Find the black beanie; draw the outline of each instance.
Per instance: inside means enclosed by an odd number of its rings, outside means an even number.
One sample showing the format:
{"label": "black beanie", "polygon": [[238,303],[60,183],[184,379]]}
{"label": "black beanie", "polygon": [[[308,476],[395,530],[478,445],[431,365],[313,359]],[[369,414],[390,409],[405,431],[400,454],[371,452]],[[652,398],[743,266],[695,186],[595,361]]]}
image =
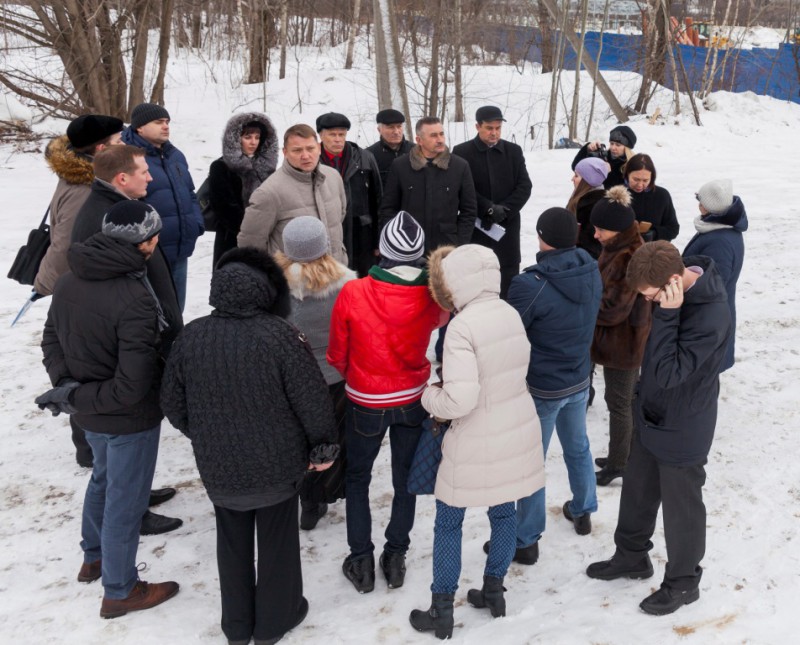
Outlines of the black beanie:
{"label": "black beanie", "polygon": [[333,112],[330,112],[319,116],[316,120],[316,129],[318,133],[325,129],[343,128],[349,130],[351,126],[351,123],[345,115]]}
{"label": "black beanie", "polygon": [[625,186],[619,185],[611,188],[605,194],[594,206],[590,215],[590,221],[593,226],[610,231],[619,232],[624,231],[631,227],[635,220],[635,213],[631,206],[631,196]]}
{"label": "black beanie", "polygon": [[147,203],[136,200],[125,200],[115,204],[104,216],[102,224],[102,233],[108,237],[137,245],[150,239],[160,232],[162,225],[161,219],[157,211]]}
{"label": "black beanie", "polygon": [[546,209],[540,216],[536,225],[536,229],[539,236],[546,244],[556,249],[563,249],[576,246],[578,234],[578,228],[576,216],[568,210],[558,207]]}
{"label": "black beanie", "polygon": [[376,123],[385,125],[400,124],[405,123],[405,117],[402,112],[391,108],[379,111],[376,116]]}
{"label": "black beanie", "polygon": [[106,138],[123,130],[124,124],[122,120],[111,116],[91,114],[82,115],[71,121],[66,131],[67,136],[71,145],[75,148],[84,148],[96,144]]}
{"label": "black beanie", "polygon": [[620,143],[630,149],[633,149],[637,140],[636,136],[630,127],[623,125],[619,125],[611,130],[609,138],[610,141]]}
{"label": "black beanie", "polygon": [[170,119],[170,115],[164,107],[151,103],[143,103],[136,106],[131,113],[131,127],[134,131],[150,122],[163,118]]}

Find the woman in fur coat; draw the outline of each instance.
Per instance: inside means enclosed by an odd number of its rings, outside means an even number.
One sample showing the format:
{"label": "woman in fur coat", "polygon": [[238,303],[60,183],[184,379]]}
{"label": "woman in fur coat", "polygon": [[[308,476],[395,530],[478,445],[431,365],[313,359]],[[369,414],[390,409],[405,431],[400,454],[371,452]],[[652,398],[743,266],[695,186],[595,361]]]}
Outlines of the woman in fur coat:
{"label": "woman in fur coat", "polygon": [[[355,273],[332,257],[326,227],[318,218],[303,216],[291,220],[283,232],[284,251],[275,253],[275,260],[283,271],[288,283],[291,300],[291,312],[287,319],[304,333],[327,383],[334,408],[340,445],[344,446],[345,383],[338,371],[327,363],[326,354],[328,348],[331,313],[337,297],[345,283],[357,277]],[[312,531],[328,509],[328,503],[343,497],[344,475],[344,460],[340,457],[332,469],[323,476],[313,473],[307,475],[300,492],[301,514],[299,528]]]}
{"label": "woman in fur coat", "polygon": [[222,156],[211,164],[209,174],[209,200],[218,220],[213,257],[214,267],[225,252],[237,246],[237,237],[250,196],[277,167],[278,153],[278,140],[275,128],[267,116],[256,111],[234,115],[228,122],[222,138]]}
{"label": "woman in fur coat", "polygon": [[591,351],[591,359],[596,364],[602,365],[605,384],[604,396],[609,412],[609,457],[594,460],[602,469],[596,473],[597,485],[604,486],[623,475],[630,451],[633,429],[632,402],[646,343],[651,327],[651,304],[640,294],[629,286],[626,279],[628,265],[634,252],[644,244],[631,204],[631,196],[624,186],[614,186],[594,207],[591,214],[591,222],[595,229],[595,237],[603,247],[598,262],[603,290]]}
{"label": "woman in fur coat", "polygon": [[510,305],[500,299],[500,267],[496,255],[486,247],[471,244],[457,247],[441,247],[432,253],[429,262],[431,292],[436,302],[444,309],[455,312],[444,341],[443,381],[428,387],[422,395],[422,405],[437,420],[453,420],[443,439],[442,456],[435,485],[436,515],[434,530],[432,600],[429,610],[412,610],[409,621],[418,631],[432,631],[441,639],[452,637],[454,596],[460,578],[462,525],[467,507],[487,507],[491,528],[491,538],[481,589],[470,589],[466,600],[476,608],[488,608],[494,617],[506,615],[503,581],[516,550],[516,524],[515,501],[544,487],[543,454],[538,416],[526,384],[530,347],[520,316]]}

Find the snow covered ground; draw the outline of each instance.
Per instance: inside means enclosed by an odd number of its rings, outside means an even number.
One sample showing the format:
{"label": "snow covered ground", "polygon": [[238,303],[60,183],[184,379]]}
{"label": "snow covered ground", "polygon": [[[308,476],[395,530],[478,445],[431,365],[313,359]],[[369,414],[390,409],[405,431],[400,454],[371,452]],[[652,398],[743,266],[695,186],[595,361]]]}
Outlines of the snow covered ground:
{"label": "snow covered ground", "polygon": [[[798,378],[800,374],[799,221],[800,187],[793,164],[800,144],[800,106],[750,94],[715,93],[701,110],[702,128],[692,124],[687,101],[680,116],[672,114],[670,93],[658,92],[652,104],[666,114],[651,125],[645,116],[630,121],[639,139],[635,150],[651,153],[658,170],[658,183],[671,191],[682,228],[675,244],[682,249],[691,237],[697,209],[694,193],[707,180],[729,176],[748,209],[747,257],[739,284],[737,366],[723,376],[717,436],[707,466],[708,543],[700,601],[661,619],[640,613],[637,603],[657,587],[667,558],[660,526],[654,538],[655,577],[647,581],[600,582],[584,576],[587,564],[611,556],[620,488],[618,482],[600,491],[592,535],[579,538],[559,510],[570,495],[559,444],[554,440],[547,460],[549,525],[541,543],[541,559],[533,568],[512,564],[507,579],[508,616],[497,621],[465,604],[466,589],[480,584],[489,523],[480,509],[470,510],[464,527],[462,579],[457,598],[455,641],[466,643],[772,643],[793,643],[798,627],[800,485],[797,462]],[[142,538],[138,559],[147,565],[141,577],[153,581],[173,579],[181,583],[180,595],[158,608],[107,622],[98,617],[102,586],[78,584],[81,504],[88,474],[74,463],[67,419],[51,417],[35,408],[33,397],[49,387],[38,346],[49,300],[39,301],[14,329],[8,326],[30,291],[8,280],[0,280],[0,425],[3,434],[0,459],[0,642],[221,644],[213,513],[196,472],[189,441],[165,422],[154,486],[175,485],[180,493],[157,511],[184,518],[184,527],[170,534]],[[410,609],[428,604],[434,504],[429,496],[419,500],[405,586],[391,592],[380,578],[373,593],[359,597],[340,572],[347,551],[343,503],[334,505],[315,531],[301,534],[306,593],[312,608],[306,621],[285,639],[285,643],[433,643],[433,636],[416,634],[406,621]],[[545,138],[549,76],[510,67],[465,69],[467,114],[486,102],[500,105],[508,119],[503,135],[524,146],[534,194],[523,212],[523,264],[533,263],[536,249],[535,219],[547,207],[565,204],[571,190],[571,150],[548,150]],[[240,86],[241,62],[175,57],[170,63],[166,104],[173,118],[172,141],[185,152],[197,185],[220,152],[221,130],[232,111],[262,109],[261,86]],[[269,80],[266,110],[281,132],[295,122],[313,123],[317,115],[330,109],[346,113],[354,123],[350,138],[365,146],[375,141],[376,93],[371,63],[361,57],[352,71],[342,71],[343,48],[325,52],[300,49],[285,81]],[[56,183],[39,154],[26,154],[7,144],[0,146],[0,256],[4,270],[45,209]],[[191,260],[186,320],[206,314],[213,239],[205,235]],[[372,490],[374,539],[379,549],[392,498],[387,445],[376,464]],[[599,377],[597,403],[589,410],[588,425],[594,454],[605,454],[607,420]],[[639,84],[635,74],[607,75],[623,104],[631,103]],[[600,97],[590,136],[604,139],[614,123]],[[447,127],[451,146],[474,135],[472,119]],[[583,75],[582,114],[588,114],[590,80]],[[61,133],[67,124],[50,120],[36,128]],[[566,105],[570,104],[572,75],[565,75]]]}

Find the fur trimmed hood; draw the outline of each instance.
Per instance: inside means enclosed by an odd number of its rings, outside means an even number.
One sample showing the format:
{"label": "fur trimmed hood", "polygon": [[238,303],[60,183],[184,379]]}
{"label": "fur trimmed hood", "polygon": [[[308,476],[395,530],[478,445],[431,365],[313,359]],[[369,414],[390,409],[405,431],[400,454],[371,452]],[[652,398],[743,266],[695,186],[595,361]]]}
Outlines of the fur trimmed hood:
{"label": "fur trimmed hood", "polygon": [[479,245],[468,244],[456,248],[451,246],[439,247],[431,254],[428,267],[430,279],[430,291],[435,302],[444,309],[457,312],[462,310],[473,301],[498,298],[500,291],[500,276],[499,261],[492,250]]}
{"label": "fur trimmed hood", "polygon": [[[237,174],[242,175],[254,169],[261,182],[277,169],[278,153],[278,142],[277,131],[268,117],[264,114],[255,112],[237,114],[230,118],[226,125],[222,140],[222,158],[226,165]],[[256,123],[261,131],[261,141],[252,160],[242,154],[240,138],[243,126],[252,122]]]}
{"label": "fur trimmed hood", "polygon": [[231,317],[251,317],[265,312],[284,318],[290,314],[291,306],[288,284],[281,269],[266,251],[252,247],[244,247],[231,249],[221,257],[212,276],[209,303],[215,310],[214,315],[221,315]]}
{"label": "fur trimmed hood", "polygon": [[[426,166],[428,161],[423,154],[419,145],[414,145],[409,152],[410,163],[411,167],[414,171],[418,171],[422,169]],[[432,161],[433,165],[442,170],[447,170],[449,166],[451,155],[449,148],[446,148],[443,152],[437,155]]]}
{"label": "fur trimmed hood", "polygon": [[73,150],[66,134],[50,140],[45,150],[45,160],[53,172],[60,178],[71,184],[88,185],[94,180],[94,172],[92,162],[88,156],[77,153]]}

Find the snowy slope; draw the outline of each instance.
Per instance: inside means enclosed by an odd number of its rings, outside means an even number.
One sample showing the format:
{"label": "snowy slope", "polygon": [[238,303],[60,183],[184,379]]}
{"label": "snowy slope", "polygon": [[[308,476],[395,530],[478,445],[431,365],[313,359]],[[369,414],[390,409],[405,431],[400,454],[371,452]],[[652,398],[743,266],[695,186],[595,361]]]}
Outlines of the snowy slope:
{"label": "snowy slope", "polygon": [[[533,568],[512,564],[506,581],[509,616],[497,621],[465,604],[466,589],[480,583],[489,522],[480,508],[469,511],[464,529],[463,571],[457,599],[455,641],[467,643],[776,643],[791,643],[800,623],[795,605],[800,569],[797,544],[800,492],[795,454],[800,360],[800,303],[798,299],[800,187],[792,162],[800,145],[800,106],[748,94],[716,93],[701,114],[704,127],[693,126],[687,107],[678,118],[671,114],[671,94],[662,91],[653,101],[668,116],[651,125],[641,116],[630,122],[638,137],[637,151],[649,152],[657,164],[659,184],[671,191],[683,230],[676,242],[681,249],[692,235],[697,206],[693,193],[707,180],[729,176],[748,209],[747,257],[738,292],[738,364],[723,377],[717,437],[707,467],[708,544],[700,601],[662,619],[644,615],[636,607],[662,577],[666,554],[660,526],[654,538],[655,577],[648,581],[595,582],[582,573],[590,562],[611,556],[620,485],[598,489],[600,506],[591,536],[578,537],[560,514],[569,490],[559,444],[554,439],[547,462],[549,523],[541,544],[541,559]],[[67,420],[39,412],[32,399],[48,387],[38,345],[49,300],[40,301],[14,329],[7,326],[30,290],[7,280],[0,281],[1,421],[3,437],[0,459],[0,642],[221,644],[213,512],[198,478],[189,442],[165,422],[155,484],[177,486],[178,496],[157,510],[185,519],[184,527],[170,534],[142,538],[138,559],[147,566],[141,577],[153,581],[176,579],[182,586],[179,596],[156,609],[107,622],[98,617],[102,586],[78,584],[81,503],[88,473],[75,465]],[[343,503],[336,504],[314,532],[301,534],[309,617],[285,643],[433,643],[433,636],[416,634],[407,622],[408,612],[429,602],[434,505],[430,497],[420,499],[404,588],[389,591],[380,578],[372,595],[358,596],[340,572],[347,551]],[[488,102],[500,105],[507,117],[504,135],[523,145],[535,189],[523,215],[523,264],[533,263],[536,248],[535,219],[547,207],[565,204],[570,193],[572,151],[546,149],[546,115],[550,77],[511,67],[465,69],[467,113]],[[219,156],[221,132],[230,112],[262,108],[261,86],[240,87],[241,63],[175,57],[170,64],[166,105],[173,118],[173,142],[186,153],[196,184],[202,182],[210,162]],[[342,71],[343,48],[330,51],[298,50],[302,74],[291,58],[286,80],[270,79],[265,109],[281,131],[297,121],[313,124],[317,115],[330,109],[346,113],[354,123],[351,138],[363,146],[375,141],[374,116],[377,107],[371,62],[361,57],[352,71]],[[5,144],[0,147],[0,192],[2,198],[0,256],[4,269],[46,207],[56,182],[39,155],[22,153]],[[186,320],[206,314],[213,238],[202,237],[191,262]],[[372,490],[374,539],[379,549],[392,498],[387,445],[376,464]],[[587,421],[594,454],[605,454],[607,418],[600,389]],[[638,87],[635,75],[617,74],[608,78],[624,104],[632,102]],[[605,138],[613,122],[599,97],[590,137]],[[447,126],[451,146],[474,135],[472,121]],[[582,77],[582,114],[588,113],[590,79]],[[49,121],[38,127],[62,132],[66,123]],[[563,76],[568,106],[574,77]]]}

